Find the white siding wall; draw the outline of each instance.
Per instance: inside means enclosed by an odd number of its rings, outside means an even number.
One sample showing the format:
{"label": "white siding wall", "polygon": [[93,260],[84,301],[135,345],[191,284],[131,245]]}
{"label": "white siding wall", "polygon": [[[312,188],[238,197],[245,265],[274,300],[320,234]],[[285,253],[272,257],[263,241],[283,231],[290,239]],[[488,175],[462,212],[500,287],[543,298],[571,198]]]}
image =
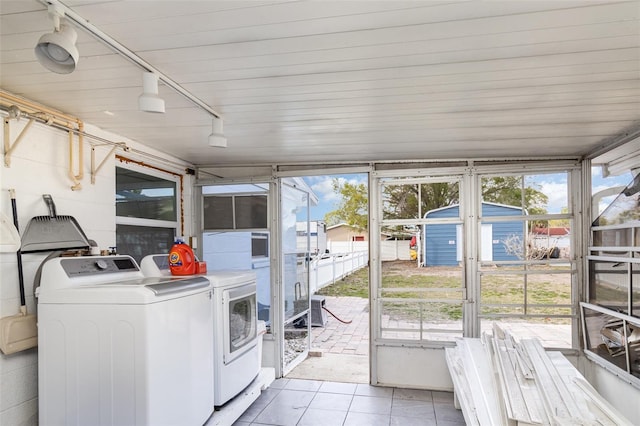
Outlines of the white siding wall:
{"label": "white siding wall", "polygon": [[[41,195],[47,193],[52,195],[59,215],[71,215],[76,219],[89,238],[95,240],[100,248],[105,249],[115,245],[115,160],[113,155],[109,157],[97,176],[95,186],[90,183],[90,140],[85,138],[84,153],[84,176],[81,190],[70,190],[72,183],[68,176],[69,151],[67,134],[41,124],[34,124],[12,154],[10,167],[1,166],[0,210],[8,217],[13,217],[8,189],[13,188],[16,192],[20,231],[21,235],[32,216],[49,214]],[[37,425],[37,350],[32,349],[11,355],[0,354],[0,425]],[[18,313],[19,303],[18,276],[15,253],[0,253],[1,278],[0,293],[0,318]],[[23,254],[24,280],[28,311],[34,313],[33,281],[36,270],[48,253]],[[192,180],[187,175],[184,182],[185,218],[185,235],[191,235],[190,225],[193,221],[191,203]],[[165,158],[164,155],[118,136],[107,133],[88,125],[86,131],[102,138],[113,141],[126,141],[129,146]],[[11,120],[11,142],[13,143],[27,121],[23,119],[18,122]],[[102,162],[111,147],[97,147],[97,163]],[[132,159],[144,160],[129,153]],[[153,160],[144,159],[149,164],[154,164]],[[4,133],[0,132],[2,142]]]}
{"label": "white siding wall", "polygon": [[640,397],[640,390],[622,378],[618,377],[596,363],[583,356],[581,356],[578,362],[578,368],[585,377],[598,392],[603,397],[630,421],[634,424],[640,424]]}

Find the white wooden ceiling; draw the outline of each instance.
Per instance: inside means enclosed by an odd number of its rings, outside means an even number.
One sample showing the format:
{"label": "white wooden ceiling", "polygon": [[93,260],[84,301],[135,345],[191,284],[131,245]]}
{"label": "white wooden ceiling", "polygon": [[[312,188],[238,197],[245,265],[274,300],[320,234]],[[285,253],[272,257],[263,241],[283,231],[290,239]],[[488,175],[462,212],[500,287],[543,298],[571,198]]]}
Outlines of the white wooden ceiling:
{"label": "white wooden ceiling", "polygon": [[36,61],[33,49],[41,35],[53,29],[44,4],[35,0],[0,0],[0,88],[74,115],[91,124],[165,151],[197,165],[224,164],[321,163],[356,161],[516,157],[576,157],[590,152],[627,129],[640,127],[640,1],[616,2],[578,1],[302,1],[201,1],[65,0],[64,4],[160,70],[222,115],[229,148],[209,148],[207,140],[211,130],[211,116],[162,83],[159,92],[168,105],[165,115],[137,111],[137,99],[142,91],[142,70],[78,28],[79,66],[73,74],[59,75],[48,71]]}

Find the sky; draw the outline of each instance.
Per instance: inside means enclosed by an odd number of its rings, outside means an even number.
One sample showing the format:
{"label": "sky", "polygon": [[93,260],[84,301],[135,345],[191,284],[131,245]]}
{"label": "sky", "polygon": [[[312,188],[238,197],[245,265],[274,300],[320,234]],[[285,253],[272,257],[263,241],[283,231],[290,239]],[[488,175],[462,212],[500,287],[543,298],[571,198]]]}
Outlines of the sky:
{"label": "sky", "polygon": [[326,213],[336,209],[340,201],[340,196],[333,191],[333,179],[337,178],[342,182],[348,182],[355,185],[361,183],[367,184],[367,174],[343,174],[341,175],[313,176],[304,178],[305,182],[308,184],[319,199],[317,206],[311,207],[310,216],[310,221],[323,220]]}
{"label": "sky", "polygon": [[[323,220],[326,213],[336,209],[340,201],[339,196],[333,190],[332,182],[335,177],[343,182],[348,182],[352,184],[367,183],[367,174],[343,174],[339,175],[312,176],[303,178],[312,189],[318,198],[318,205],[311,208],[310,217],[311,221]],[[536,181],[540,186],[540,190],[548,196],[548,213],[558,213],[567,205],[567,185],[566,180],[560,180],[556,174],[540,175]],[[630,173],[608,178],[603,178],[599,167],[595,167],[592,174],[593,184],[592,192],[595,193],[601,189],[613,186],[626,186],[632,179]],[[600,211],[610,202],[613,197],[603,198]]]}

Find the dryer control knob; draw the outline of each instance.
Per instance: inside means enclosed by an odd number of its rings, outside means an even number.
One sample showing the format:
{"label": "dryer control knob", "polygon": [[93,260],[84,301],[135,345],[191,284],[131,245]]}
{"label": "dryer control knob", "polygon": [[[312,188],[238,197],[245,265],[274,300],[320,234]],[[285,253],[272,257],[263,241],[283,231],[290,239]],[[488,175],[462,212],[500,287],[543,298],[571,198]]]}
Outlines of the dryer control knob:
{"label": "dryer control knob", "polygon": [[96,261],[95,265],[96,265],[98,269],[102,270],[107,269],[108,265],[106,261],[102,259],[100,259]]}

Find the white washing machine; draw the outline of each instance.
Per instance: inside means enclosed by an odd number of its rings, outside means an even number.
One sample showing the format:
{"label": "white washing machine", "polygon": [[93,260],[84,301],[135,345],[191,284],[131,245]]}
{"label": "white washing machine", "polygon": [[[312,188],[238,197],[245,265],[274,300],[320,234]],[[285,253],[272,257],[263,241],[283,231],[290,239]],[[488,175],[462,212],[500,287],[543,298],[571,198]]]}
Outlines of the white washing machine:
{"label": "white washing machine", "polygon": [[[213,288],[214,332],[214,400],[216,406],[221,406],[236,396],[258,376],[261,368],[261,358],[257,322],[256,283],[256,274],[252,271],[233,271],[210,271],[206,275]],[[145,256],[141,262],[141,269],[147,277],[170,276],[167,254]]]}
{"label": "white washing machine", "polygon": [[144,277],[135,261],[129,256],[54,257],[43,265],[41,283],[38,292],[38,349],[39,425],[203,425],[213,412],[212,286],[206,277],[194,277],[185,279]]}

